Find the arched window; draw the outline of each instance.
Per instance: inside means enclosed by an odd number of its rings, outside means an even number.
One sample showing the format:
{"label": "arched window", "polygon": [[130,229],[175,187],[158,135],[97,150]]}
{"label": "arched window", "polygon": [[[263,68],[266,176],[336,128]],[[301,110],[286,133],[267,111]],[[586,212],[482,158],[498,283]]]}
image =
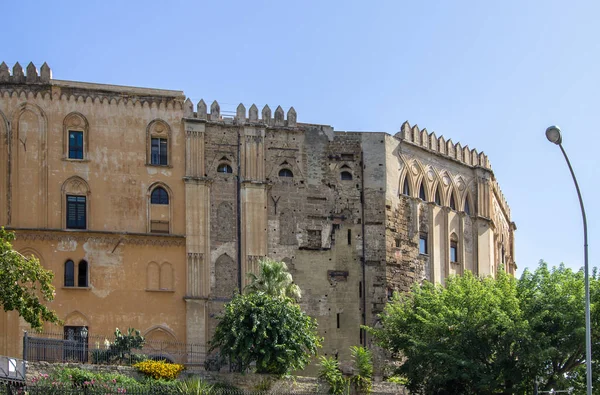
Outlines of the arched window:
{"label": "arched window", "polygon": [[64,286],[67,287],[71,287],[75,286],[74,279],[75,278],[74,273],[74,263],[72,260],[68,260],[65,262],[64,271]]}
{"label": "arched window", "polygon": [[426,199],[425,191],[423,183],[421,183],[419,190],[419,197],[420,199],[425,201]]}
{"label": "arched window", "polygon": [[352,174],[351,173],[347,171],[343,171],[342,173],[341,171],[341,180],[352,180],[353,178]]}
{"label": "arched window", "polygon": [[88,287],[88,265],[87,261],[83,260],[81,260],[78,265],[78,287]]}
{"label": "arched window", "polygon": [[469,215],[472,213],[470,212],[469,199],[467,198],[465,199],[464,208],[464,212],[468,215]]}
{"label": "arched window", "polygon": [[408,196],[410,195],[409,185],[408,178],[407,176],[404,180],[402,194]]}
{"label": "arched window", "polygon": [[157,204],[168,205],[169,203],[169,198],[168,194],[165,189],[161,187],[157,187],[152,191],[151,196],[151,204]]}
{"label": "arched window", "polygon": [[293,174],[291,170],[284,168],[280,170],[278,174],[280,178],[281,177],[293,177]]}
{"label": "arched window", "polygon": [[233,173],[232,167],[229,164],[223,163],[218,166],[217,171],[219,173],[224,173],[229,174]]}
{"label": "arched window", "polygon": [[439,190],[439,188],[436,188],[435,194],[434,197],[434,203],[437,205],[441,205],[441,200]]}
{"label": "arched window", "polygon": [[456,207],[454,197],[452,192],[450,196],[450,201],[449,205],[452,210],[456,210]]}

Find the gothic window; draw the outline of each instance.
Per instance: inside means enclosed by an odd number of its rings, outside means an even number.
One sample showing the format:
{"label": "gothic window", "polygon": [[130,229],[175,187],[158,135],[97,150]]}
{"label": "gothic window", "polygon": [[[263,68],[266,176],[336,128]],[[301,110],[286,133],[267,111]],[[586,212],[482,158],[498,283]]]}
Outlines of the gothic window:
{"label": "gothic window", "polygon": [[89,125],[87,119],[80,113],[73,112],[66,116],[63,122],[63,138],[64,142],[63,147],[63,157],[70,160],[82,160],[87,159],[88,145],[89,137],[88,139]]}
{"label": "gothic window", "polygon": [[458,262],[458,245],[457,241],[451,241],[450,246],[450,260],[451,262],[456,263]]}
{"label": "gothic window", "polygon": [[426,196],[425,191],[424,184],[423,181],[420,185],[419,192],[419,198],[424,201],[426,200]]}
{"label": "gothic window", "polygon": [[74,277],[75,279],[74,270],[74,263],[72,260],[68,260],[65,262],[64,269],[64,286],[67,287],[72,287],[76,284],[75,283]]}
{"label": "gothic window", "polygon": [[171,141],[172,137],[170,128],[168,124],[161,120],[154,120],[147,126],[147,164],[157,166],[167,166],[171,165],[170,157]]}
{"label": "gothic window", "polygon": [[408,196],[410,195],[409,184],[408,177],[405,177],[403,185],[402,194]]}
{"label": "gothic window", "polygon": [[88,265],[87,261],[83,260],[81,260],[78,265],[78,287],[88,287]]}
{"label": "gothic window", "polygon": [[449,205],[452,210],[456,210],[456,206],[454,198],[454,194],[452,193],[451,192]]}
{"label": "gothic window", "polygon": [[284,168],[280,170],[278,175],[280,176],[278,177],[287,177],[292,178],[293,176],[293,174],[291,170],[286,168]]}
{"label": "gothic window", "polygon": [[171,192],[165,184],[159,183],[155,183],[149,188],[148,201],[148,225],[149,223],[148,231],[151,233],[170,233],[171,229],[171,207],[170,203],[171,199]]}
{"label": "gothic window", "polygon": [[346,171],[342,171],[341,174],[341,180],[352,180],[353,178],[352,174],[350,172]]}
{"label": "gothic window", "polygon": [[428,240],[427,233],[421,233],[419,239],[419,253],[425,255],[429,254],[428,253]]}
{"label": "gothic window", "polygon": [[152,191],[151,196],[151,204],[155,204],[168,205],[169,203],[169,198],[167,193],[164,188],[160,187],[157,187]]}
{"label": "gothic window", "polygon": [[434,203],[437,205],[441,205],[441,200],[439,190],[439,188],[436,188],[435,194],[434,197]]}
{"label": "gothic window", "polygon": [[463,211],[468,215],[472,214],[471,213],[469,202],[469,199],[467,198],[465,198],[464,209]]}
{"label": "gothic window", "polygon": [[77,131],[69,130],[69,146],[68,159],[83,159],[83,131]]}
{"label": "gothic window", "polygon": [[[89,286],[89,266],[87,261],[81,260],[76,267],[73,261],[69,259],[65,262],[64,267],[64,287],[82,287],[84,288]],[[75,279],[78,279],[76,284]]]}
{"label": "gothic window", "polygon": [[217,172],[220,173],[230,174],[233,173],[233,169],[232,168],[229,164],[225,163],[221,163],[217,168]]}
{"label": "gothic window", "polygon": [[80,196],[66,195],[67,202],[66,203],[67,208],[66,213],[66,227],[69,229],[86,229],[86,196]]}
{"label": "gothic window", "polygon": [[64,182],[61,189],[63,202],[62,204],[63,214],[63,228],[70,229],[89,229],[88,219],[90,190],[85,180],[77,176],[73,176]]}

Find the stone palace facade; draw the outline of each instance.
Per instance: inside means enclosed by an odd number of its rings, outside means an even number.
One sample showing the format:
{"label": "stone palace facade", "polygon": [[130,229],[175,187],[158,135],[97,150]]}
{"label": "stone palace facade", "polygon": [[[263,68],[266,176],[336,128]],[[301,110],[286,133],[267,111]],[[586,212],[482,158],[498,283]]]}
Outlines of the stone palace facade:
{"label": "stone palace facade", "polygon": [[[15,249],[26,255],[34,255],[55,274],[56,299],[50,304],[69,328],[87,328],[90,334],[110,335],[116,327],[140,329],[147,338],[206,344],[215,328],[216,316],[235,291],[244,288],[248,272],[256,270],[258,259],[266,256],[285,261],[302,292],[301,307],[318,320],[320,333],[325,339],[321,353],[349,359],[349,346],[370,343],[359,325],[373,325],[393,291],[407,291],[415,281],[427,280],[442,283],[449,276],[470,270],[480,275],[492,275],[501,268],[514,274],[514,223],[486,155],[404,122],[397,133],[335,131],[331,126],[298,122],[294,108],[288,109],[238,105],[235,115],[222,115],[218,102],[193,104],[181,91],[140,88],[52,79],[49,65],[8,68],[4,62],[0,66],[0,224],[16,232]],[[20,356],[22,331],[29,327],[14,313],[0,312],[0,355]],[[54,332],[64,329],[48,326]]]}

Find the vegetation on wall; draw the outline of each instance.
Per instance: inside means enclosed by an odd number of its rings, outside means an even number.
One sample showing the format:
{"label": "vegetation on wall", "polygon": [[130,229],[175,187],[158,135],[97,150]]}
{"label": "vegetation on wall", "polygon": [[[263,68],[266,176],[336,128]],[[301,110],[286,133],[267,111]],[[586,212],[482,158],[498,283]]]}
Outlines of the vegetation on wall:
{"label": "vegetation on wall", "polygon": [[44,322],[61,323],[55,312],[44,305],[43,301],[49,302],[53,300],[55,295],[55,289],[52,284],[54,274],[49,270],[45,270],[34,256],[26,257],[14,250],[11,243],[15,238],[14,232],[5,231],[3,226],[0,230],[0,303],[5,311],[17,311],[20,316],[35,329],[41,329]]}
{"label": "vegetation on wall", "polygon": [[248,294],[252,293],[263,292],[270,296],[279,297],[288,297],[297,300],[301,298],[301,290],[293,281],[292,276],[289,272],[285,262],[276,261],[269,258],[264,258],[259,261],[259,274],[248,273],[249,282],[244,291]]}
{"label": "vegetation on wall", "polygon": [[[541,261],[539,267],[533,272],[525,271],[519,281],[500,269],[496,277],[478,278],[468,271],[464,276],[447,278],[446,287],[425,282],[421,285],[414,285],[411,293],[396,296],[381,315],[381,328],[369,328],[378,345],[394,353],[401,353],[404,358],[396,373],[405,378],[411,393],[441,394],[448,393],[475,394],[508,393],[532,393],[534,381],[538,380],[540,390],[578,388],[582,381],[582,368],[585,362],[584,281],[583,271],[574,272],[563,265],[550,269]],[[600,346],[600,317],[598,307],[600,289],[598,276],[594,273],[591,282],[593,348]],[[600,361],[597,355],[593,361],[595,365]]]}

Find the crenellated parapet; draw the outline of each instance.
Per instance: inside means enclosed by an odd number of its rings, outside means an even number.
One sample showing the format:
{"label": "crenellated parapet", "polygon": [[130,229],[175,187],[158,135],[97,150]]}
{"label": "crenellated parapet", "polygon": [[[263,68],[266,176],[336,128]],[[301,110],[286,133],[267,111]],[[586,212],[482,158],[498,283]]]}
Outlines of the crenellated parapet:
{"label": "crenellated parapet", "polygon": [[18,98],[22,100],[38,100],[65,101],[98,105],[127,107],[154,108],[170,110],[183,110],[184,92],[178,91],[121,86],[70,81],[56,80],[52,78],[52,71],[46,62],[41,67],[39,72],[33,63],[29,63],[25,71],[17,61],[11,70],[4,61],[0,65],[0,98]]}
{"label": "crenellated parapet", "polygon": [[493,192],[495,196],[507,219],[511,218],[510,208],[506,199],[500,188],[500,187],[496,179],[494,177],[491,184]]}
{"label": "crenellated parapet", "polygon": [[202,100],[198,101],[195,112],[193,103],[188,97],[184,104],[184,117],[190,119],[195,119],[218,122],[231,123],[242,125],[260,124],[272,127],[297,127],[297,114],[294,108],[290,107],[286,116],[282,107],[278,106],[275,111],[273,116],[269,105],[264,106],[259,117],[258,107],[254,104],[247,111],[245,106],[241,103],[237,106],[234,117],[229,117],[221,115],[220,105],[216,100],[211,104],[209,113],[206,103]]}
{"label": "crenellated parapet", "polygon": [[12,73],[4,61],[0,65],[0,83],[29,84],[48,84],[52,78],[52,72],[46,62],[41,67],[39,75],[37,69],[31,61],[26,69],[26,74],[22,67],[18,62],[13,66]]}
{"label": "crenellated parapet", "polygon": [[467,146],[463,147],[460,142],[455,144],[451,139],[447,140],[442,136],[437,137],[434,131],[430,133],[425,129],[420,130],[416,124],[412,128],[406,120],[402,125],[400,131],[394,136],[405,141],[430,150],[451,158],[469,166],[478,166],[486,169],[491,170],[491,166],[487,156],[482,152],[478,153],[476,149],[471,149]]}

